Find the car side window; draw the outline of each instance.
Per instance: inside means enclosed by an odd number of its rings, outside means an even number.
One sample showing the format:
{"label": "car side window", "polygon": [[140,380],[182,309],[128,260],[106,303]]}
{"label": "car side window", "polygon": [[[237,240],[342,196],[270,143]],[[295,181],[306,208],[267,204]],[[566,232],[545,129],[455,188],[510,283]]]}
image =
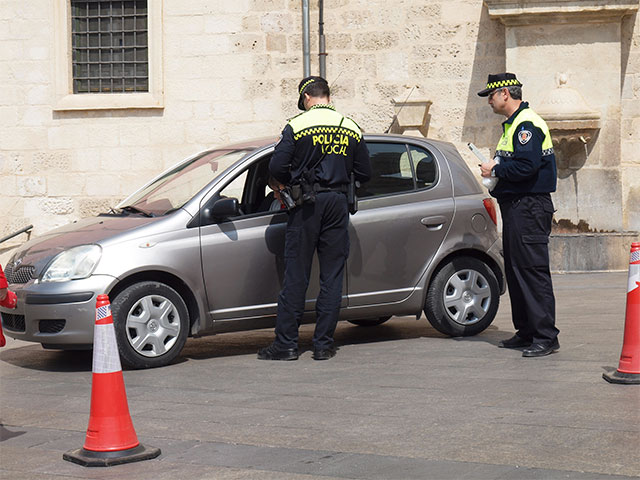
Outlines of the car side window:
{"label": "car side window", "polygon": [[416,185],[418,189],[429,188],[433,186],[437,183],[438,177],[437,163],[432,153],[422,148],[411,145],[409,145],[409,149],[416,174]]}
{"label": "car side window", "polygon": [[241,174],[236,177],[228,184],[221,190],[220,194],[225,197],[232,198],[237,198],[241,202],[243,198],[243,195],[245,188],[248,170],[244,170]]}
{"label": "car side window", "polygon": [[268,183],[270,176],[268,167],[271,154],[262,158],[243,171],[220,191],[220,197],[237,198],[240,204],[240,211],[239,216],[267,215],[280,212],[282,209],[280,202],[276,199],[274,194]]}
{"label": "car side window", "polygon": [[402,143],[367,143],[367,147],[369,151],[372,171],[371,179],[360,188],[357,193],[360,198],[383,195],[414,190],[415,186],[412,165],[406,145]]}
{"label": "car side window", "polygon": [[368,142],[367,146],[370,154],[372,171],[371,179],[360,188],[357,193],[360,198],[364,198],[411,191],[418,189],[432,188],[437,183],[438,177],[437,163],[433,154],[426,149],[418,146],[401,143],[382,143]]}

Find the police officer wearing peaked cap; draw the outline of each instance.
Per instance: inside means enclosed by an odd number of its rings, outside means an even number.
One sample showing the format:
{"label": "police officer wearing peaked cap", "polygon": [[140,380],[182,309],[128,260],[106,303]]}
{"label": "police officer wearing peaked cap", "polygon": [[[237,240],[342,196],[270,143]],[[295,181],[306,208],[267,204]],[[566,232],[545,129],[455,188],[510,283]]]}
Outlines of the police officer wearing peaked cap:
{"label": "police officer wearing peaked cap", "polygon": [[494,160],[481,164],[481,176],[486,177],[497,177],[498,181],[491,193],[498,201],[503,222],[503,247],[506,275],[512,310],[512,319],[516,332],[512,338],[502,341],[499,346],[505,348],[524,348],[523,357],[537,357],[547,355],[559,349],[558,330],[555,325],[555,300],[549,266],[548,244],[554,208],[550,193],[556,190],[557,177],[555,156],[549,130],[545,122],[522,99],[522,85],[513,73],[489,74],[486,88],[478,92],[479,96],[486,97],[494,112],[507,117],[502,126],[503,133],[496,148]]}
{"label": "police officer wearing peaked cap", "polygon": [[290,210],[285,237],[285,269],[283,286],[279,296],[274,343],[258,351],[258,358],[265,360],[296,360],[298,356],[298,328],[304,312],[305,299],[314,254],[317,249],[320,271],[320,290],[316,303],[316,324],[313,338],[314,360],[327,360],[335,355],[333,336],[339,315],[342,292],[344,269],[349,250],[347,190],[352,171],[357,181],[366,182],[371,176],[369,154],[360,129],[354,121],[338,113],[330,103],[330,89],[325,79],[313,75],[301,80],[298,89],[299,96],[298,107],[305,112],[292,118],[284,128],[269,165],[270,174],[279,182],[290,187],[300,205]]}

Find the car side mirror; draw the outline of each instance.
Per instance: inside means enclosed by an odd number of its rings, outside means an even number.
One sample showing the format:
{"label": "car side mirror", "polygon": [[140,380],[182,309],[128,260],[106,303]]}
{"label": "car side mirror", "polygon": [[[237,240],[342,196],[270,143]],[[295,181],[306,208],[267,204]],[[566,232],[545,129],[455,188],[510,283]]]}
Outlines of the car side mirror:
{"label": "car side mirror", "polygon": [[204,219],[212,221],[221,220],[240,215],[240,206],[237,198],[221,198],[215,202],[211,208],[207,208],[203,213]]}

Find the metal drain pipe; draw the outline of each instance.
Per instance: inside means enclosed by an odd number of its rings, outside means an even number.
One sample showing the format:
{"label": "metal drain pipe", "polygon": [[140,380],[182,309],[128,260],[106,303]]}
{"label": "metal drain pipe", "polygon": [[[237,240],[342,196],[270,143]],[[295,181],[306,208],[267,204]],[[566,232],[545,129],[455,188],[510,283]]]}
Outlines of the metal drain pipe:
{"label": "metal drain pipe", "polygon": [[309,10],[309,0],[302,0],[302,19],[303,41],[303,76],[306,77],[310,76],[311,72],[310,63],[310,33]]}
{"label": "metal drain pipe", "polygon": [[319,59],[319,76],[327,80],[326,71],[326,56],[327,58],[324,30],[323,12],[324,8],[324,4],[323,0],[319,0],[319,51],[318,55]]}

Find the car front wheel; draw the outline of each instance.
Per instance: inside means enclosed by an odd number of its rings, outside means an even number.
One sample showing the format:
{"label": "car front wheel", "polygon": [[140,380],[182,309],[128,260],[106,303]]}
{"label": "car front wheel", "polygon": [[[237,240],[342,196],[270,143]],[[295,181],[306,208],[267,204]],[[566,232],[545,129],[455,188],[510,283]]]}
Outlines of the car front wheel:
{"label": "car front wheel", "polygon": [[453,259],[436,273],[429,286],[424,310],[428,320],[435,329],[442,333],[452,336],[469,336],[478,334],[487,328],[494,319],[498,309],[500,294],[498,282],[491,268],[483,262],[475,258],[469,257],[459,257]]}
{"label": "car front wheel", "polygon": [[133,368],[149,368],[167,365],[180,353],[186,341],[190,322],[187,308],[182,298],[174,289],[163,283],[147,281],[133,284],[116,295],[111,305],[120,355],[123,365]]}

